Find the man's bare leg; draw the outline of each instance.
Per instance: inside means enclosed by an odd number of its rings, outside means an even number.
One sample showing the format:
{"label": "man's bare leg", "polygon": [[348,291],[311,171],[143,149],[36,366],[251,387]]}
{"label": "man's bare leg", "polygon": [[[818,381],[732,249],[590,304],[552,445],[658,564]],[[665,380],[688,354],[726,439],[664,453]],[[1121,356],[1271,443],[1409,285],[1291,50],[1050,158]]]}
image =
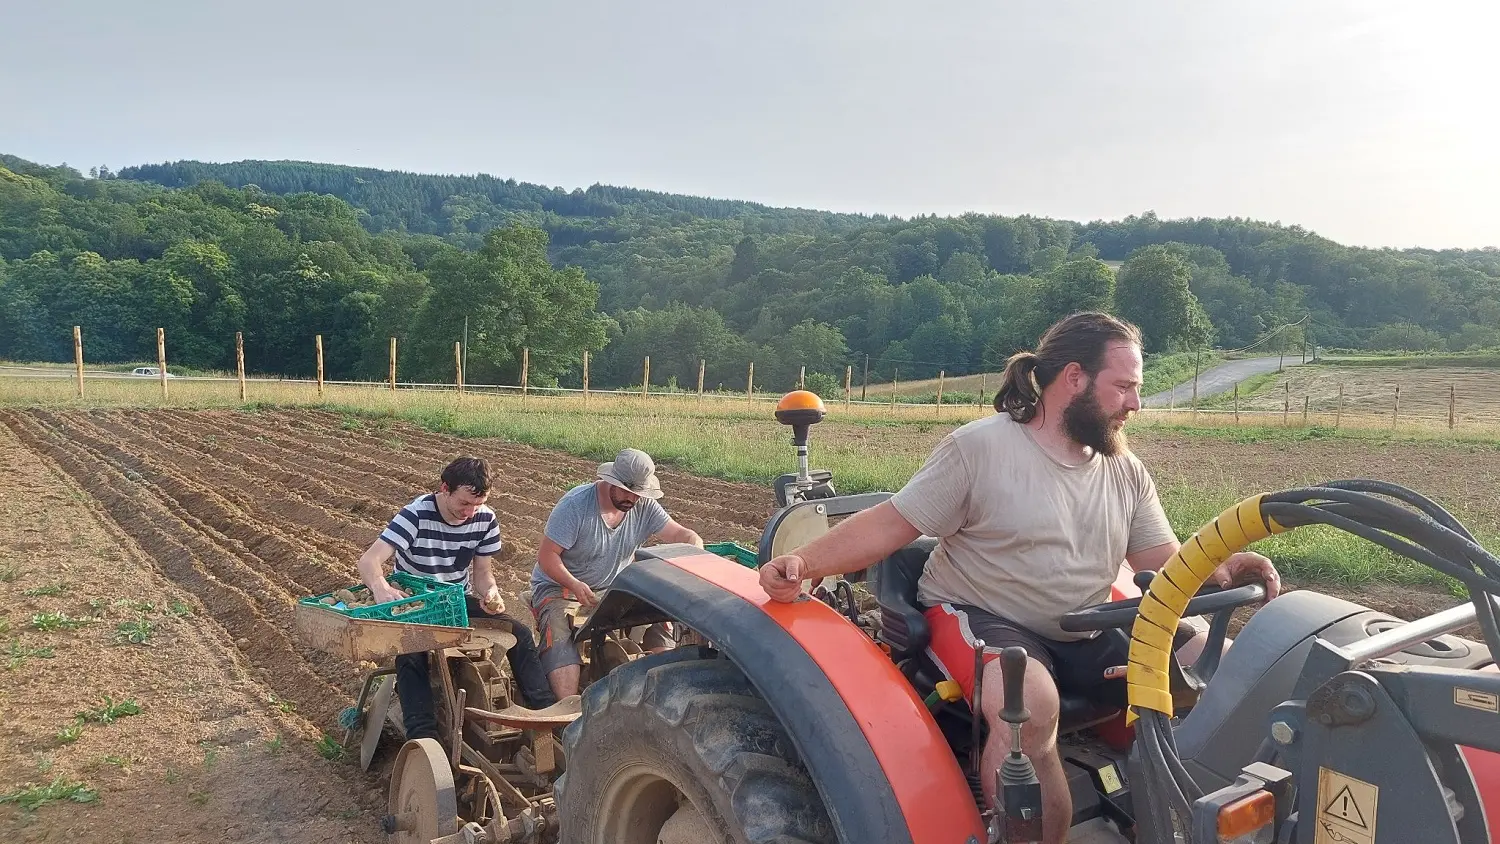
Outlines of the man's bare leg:
{"label": "man's bare leg", "polygon": [[[1024,686],[1024,704],[1030,713],[1030,719],[1022,727],[1022,747],[1035,768],[1041,787],[1043,806],[1043,836],[1046,844],[1064,844],[1072,816],[1071,798],[1057,745],[1057,731],[1060,703],[1055,683],[1046,668],[1035,659],[1028,658]],[[982,757],[982,788],[987,803],[999,809],[1002,805],[995,790],[996,775],[1011,747],[1011,727],[998,716],[1004,705],[1004,688],[1001,661],[997,658],[985,665],[981,703],[990,731]]]}
{"label": "man's bare leg", "polygon": [[[1202,654],[1207,643],[1207,630],[1200,630],[1195,635],[1175,651],[1180,664],[1190,668],[1196,663]],[[1221,652],[1221,657],[1226,654],[1234,641],[1226,635]]]}
{"label": "man's bare leg", "polygon": [[578,693],[582,666],[575,664],[565,666],[555,669],[548,673],[548,682],[554,694],[559,700]]}

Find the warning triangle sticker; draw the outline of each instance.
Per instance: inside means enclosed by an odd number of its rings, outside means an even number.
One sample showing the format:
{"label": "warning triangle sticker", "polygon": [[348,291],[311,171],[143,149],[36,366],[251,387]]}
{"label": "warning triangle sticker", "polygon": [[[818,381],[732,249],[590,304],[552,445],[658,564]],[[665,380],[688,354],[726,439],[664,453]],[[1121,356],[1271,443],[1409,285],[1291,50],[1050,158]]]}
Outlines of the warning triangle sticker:
{"label": "warning triangle sticker", "polygon": [[1323,814],[1342,820],[1361,829],[1368,829],[1368,825],[1357,804],[1354,796],[1349,786],[1345,785],[1323,810]]}

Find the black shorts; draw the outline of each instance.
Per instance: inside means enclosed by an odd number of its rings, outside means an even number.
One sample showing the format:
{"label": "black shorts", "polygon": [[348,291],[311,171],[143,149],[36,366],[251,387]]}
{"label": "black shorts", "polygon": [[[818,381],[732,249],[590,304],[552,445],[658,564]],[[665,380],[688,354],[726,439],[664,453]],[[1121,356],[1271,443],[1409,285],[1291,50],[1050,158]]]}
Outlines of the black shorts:
{"label": "black shorts", "polygon": [[[1011,621],[967,605],[941,604],[926,611],[933,637],[929,649],[943,671],[960,684],[966,697],[972,695],[974,639],[982,639],[985,644],[985,662],[996,659],[1004,648],[1015,646],[1024,648],[1028,656],[1043,665],[1052,677],[1061,695],[1078,696],[1102,705],[1123,709],[1128,702],[1124,678],[1106,679],[1105,670],[1127,664],[1129,639],[1108,630],[1085,640],[1059,641],[1046,638]],[[1182,647],[1193,635],[1193,630],[1180,630],[1174,640],[1174,649]]]}

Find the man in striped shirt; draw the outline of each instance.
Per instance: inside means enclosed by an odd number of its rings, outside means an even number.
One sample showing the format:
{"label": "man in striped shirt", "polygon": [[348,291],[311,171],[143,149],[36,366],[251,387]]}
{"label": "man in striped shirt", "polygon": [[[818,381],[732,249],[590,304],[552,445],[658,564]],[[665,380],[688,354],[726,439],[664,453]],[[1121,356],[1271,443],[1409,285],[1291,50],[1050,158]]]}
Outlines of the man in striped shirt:
{"label": "man in striped shirt", "polygon": [[[557,701],[542,670],[531,631],[525,623],[505,613],[504,602],[493,575],[491,561],[502,545],[496,514],[486,503],[490,486],[489,464],[481,458],[459,457],[442,471],[438,491],[417,497],[398,512],[358,561],[361,578],[378,602],[399,600],[402,596],[384,575],[385,565],[394,558],[394,570],[463,586],[469,615],[508,620],[517,644],[506,653],[526,706],[540,709]],[[428,674],[428,657],[426,651],[397,656],[397,684],[408,738],[438,737]]]}

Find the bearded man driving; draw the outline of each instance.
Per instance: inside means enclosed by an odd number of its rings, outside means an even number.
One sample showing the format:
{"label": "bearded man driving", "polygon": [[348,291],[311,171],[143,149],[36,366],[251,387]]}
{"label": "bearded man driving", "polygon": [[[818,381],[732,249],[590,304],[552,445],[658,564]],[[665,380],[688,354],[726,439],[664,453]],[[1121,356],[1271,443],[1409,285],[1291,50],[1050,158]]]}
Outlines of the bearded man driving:
{"label": "bearded man driving", "polygon": [[[1042,785],[1044,841],[1063,844],[1072,813],[1071,799],[1056,743],[1060,692],[1123,706],[1124,680],[1105,677],[1128,659],[1113,637],[1062,631],[1059,619],[1070,611],[1107,600],[1123,560],[1137,571],[1157,571],[1179,548],[1149,472],[1128,447],[1122,427],[1139,407],[1143,372],[1142,339],[1138,327],[1105,313],[1071,314],[1046,330],[1036,351],[1012,355],[995,402],[996,414],[961,426],[944,437],[910,481],[888,501],[846,519],[829,532],[760,568],[760,584],[775,601],[795,601],[805,580],[860,570],[902,550],[923,534],[937,539],[919,582],[918,597],[931,626],[930,657],[972,700],[975,640],[985,641],[982,706],[991,731],[982,755],[984,796],[998,810],[994,775],[1008,749],[1010,730],[998,716],[1005,703],[999,655],[1008,646],[1024,646],[1028,656],[1023,695],[1031,714],[1021,737]],[[1279,575],[1266,557],[1243,551],[1228,558],[1212,577],[1222,586],[1254,579],[1266,583],[1268,601],[1279,593]],[[1206,631],[1200,630],[1176,650],[1186,662],[1202,651]]]}

